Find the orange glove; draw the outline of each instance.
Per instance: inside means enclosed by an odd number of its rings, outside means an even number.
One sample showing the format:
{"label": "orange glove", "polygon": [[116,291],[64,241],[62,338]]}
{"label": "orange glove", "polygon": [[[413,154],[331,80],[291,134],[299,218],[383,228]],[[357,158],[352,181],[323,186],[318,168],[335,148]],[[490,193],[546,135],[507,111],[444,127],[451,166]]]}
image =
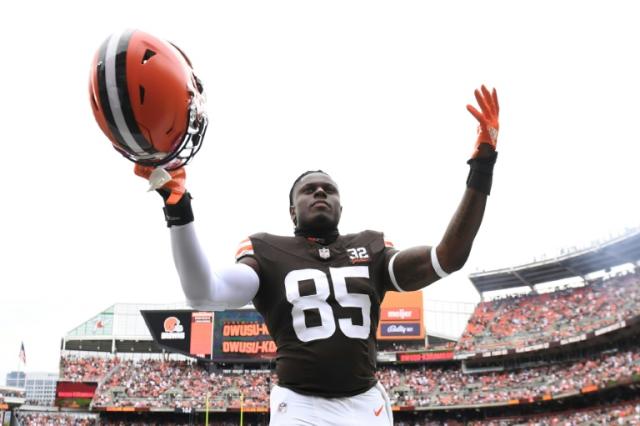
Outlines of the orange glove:
{"label": "orange glove", "polygon": [[164,190],[169,193],[168,197],[163,196],[167,205],[176,205],[185,193],[186,172],[184,167],[168,172],[161,168],[156,168],[149,166],[144,166],[136,164],[133,170],[135,174],[150,181],[150,186],[149,190]]}
{"label": "orange glove", "polygon": [[479,106],[480,106],[481,112],[471,105],[467,105],[467,110],[479,121],[478,132],[478,136],[472,156],[472,158],[476,158],[480,152],[480,144],[488,144],[493,151],[496,149],[499,126],[499,105],[497,95],[495,88],[490,92],[483,84],[480,90],[476,89],[474,93]]}

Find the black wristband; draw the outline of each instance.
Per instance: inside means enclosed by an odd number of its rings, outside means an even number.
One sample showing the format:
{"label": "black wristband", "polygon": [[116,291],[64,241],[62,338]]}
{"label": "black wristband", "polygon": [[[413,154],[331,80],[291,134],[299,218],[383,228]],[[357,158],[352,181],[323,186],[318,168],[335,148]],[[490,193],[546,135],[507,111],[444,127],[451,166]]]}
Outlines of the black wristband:
{"label": "black wristband", "polygon": [[170,195],[169,191],[161,189],[156,191],[161,195],[165,201],[165,206],[163,208],[165,219],[167,223],[167,227],[183,225],[193,222],[194,217],[191,205],[191,195],[187,192],[185,192],[177,204],[166,204],[166,201]]}
{"label": "black wristband", "polygon": [[466,183],[468,188],[472,188],[489,196],[491,190],[492,182],[493,169],[497,159],[497,152],[492,150],[488,156],[481,158],[472,158],[466,163],[470,165],[470,169]]}

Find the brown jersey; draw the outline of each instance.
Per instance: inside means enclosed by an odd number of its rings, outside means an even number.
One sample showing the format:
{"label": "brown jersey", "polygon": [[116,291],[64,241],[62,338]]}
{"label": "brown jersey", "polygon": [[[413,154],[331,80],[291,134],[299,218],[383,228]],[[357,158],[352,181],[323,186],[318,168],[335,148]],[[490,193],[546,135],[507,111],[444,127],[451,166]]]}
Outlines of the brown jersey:
{"label": "brown jersey", "polygon": [[365,231],[360,233],[341,236],[332,244],[322,245],[304,237],[285,237],[262,233],[251,236],[237,254],[237,259],[247,256],[255,257],[260,269],[260,289],[252,302],[263,317],[277,348],[276,369],[280,385],[303,394],[327,397],[342,397],[355,395],[366,391],[376,384],[376,335],[380,305],[386,291],[393,288],[389,278],[388,263],[395,250],[386,244],[380,232]]}

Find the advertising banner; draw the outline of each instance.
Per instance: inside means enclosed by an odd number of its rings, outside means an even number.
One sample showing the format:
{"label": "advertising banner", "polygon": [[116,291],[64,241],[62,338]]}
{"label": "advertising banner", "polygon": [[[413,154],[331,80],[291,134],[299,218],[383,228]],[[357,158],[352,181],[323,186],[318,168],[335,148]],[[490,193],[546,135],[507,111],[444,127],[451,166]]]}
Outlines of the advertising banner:
{"label": "advertising banner", "polygon": [[81,382],[57,381],[56,388],[55,404],[57,407],[72,408],[88,408],[99,384],[94,382]]}
{"label": "advertising banner", "polygon": [[397,353],[397,361],[401,363],[410,362],[415,362],[422,363],[427,362],[446,361],[453,360],[453,351],[445,351],[441,352],[429,352],[407,353]]}
{"label": "advertising banner", "polygon": [[380,328],[380,332],[381,336],[388,337],[410,337],[419,338],[421,334],[421,327],[420,323],[413,323],[407,322],[405,323],[385,323],[381,324]]}
{"label": "advertising banner", "polygon": [[377,332],[377,338],[381,341],[400,341],[404,340],[425,341],[425,329],[423,319],[423,299],[421,290],[413,292],[387,292],[380,309],[380,319]]}
{"label": "advertising banner", "polygon": [[421,314],[418,308],[409,308],[400,307],[396,308],[381,308],[381,321],[419,321],[421,318]]}

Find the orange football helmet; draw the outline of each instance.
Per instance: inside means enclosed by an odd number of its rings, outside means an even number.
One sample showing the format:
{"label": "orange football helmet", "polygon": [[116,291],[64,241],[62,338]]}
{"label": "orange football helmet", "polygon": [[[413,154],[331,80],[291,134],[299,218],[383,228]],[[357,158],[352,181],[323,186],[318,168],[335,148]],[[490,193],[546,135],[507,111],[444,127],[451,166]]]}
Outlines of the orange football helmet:
{"label": "orange football helmet", "polygon": [[196,77],[189,58],[176,46],[139,30],[126,30],[112,35],[105,40],[97,51],[92,64],[89,88],[90,100],[95,118],[104,134],[108,137],[117,151],[130,160],[138,164],[174,170],[183,166],[195,155],[202,145],[208,122],[205,110],[205,98],[202,82]]}

